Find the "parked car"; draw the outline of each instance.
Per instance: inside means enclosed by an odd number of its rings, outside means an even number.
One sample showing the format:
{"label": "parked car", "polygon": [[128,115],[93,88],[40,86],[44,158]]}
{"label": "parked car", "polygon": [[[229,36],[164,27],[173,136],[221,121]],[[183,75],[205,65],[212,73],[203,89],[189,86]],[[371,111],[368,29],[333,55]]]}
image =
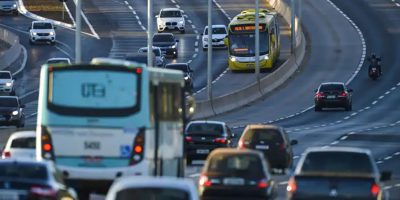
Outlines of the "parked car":
{"label": "parked car", "polygon": [[347,88],[343,82],[325,82],[327,83],[323,83],[314,91],[316,92],[314,97],[315,107],[315,111],[320,111],[325,107],[331,108],[342,107],[347,111],[351,111],[352,109],[352,94],[353,90],[351,89],[347,89]]}
{"label": "parked car", "polygon": [[[228,34],[227,29],[225,25],[212,25],[212,47],[219,47],[226,48],[226,46],[224,42],[225,36],[226,38]],[[202,35],[202,46],[204,51],[208,49],[208,26],[206,26],[203,31],[201,35]]]}
{"label": "parked car", "polygon": [[[155,56],[156,62],[154,64],[158,67],[164,67],[166,62],[165,56],[164,55],[159,47],[153,47],[153,52]],[[139,53],[147,53],[148,48],[147,47],[143,47],[138,50]]]}
{"label": "parked car", "polygon": [[[125,57],[125,60],[131,61],[143,64],[145,64],[147,67],[148,61],[147,57],[148,59],[147,53],[142,52],[138,53],[134,53],[130,54]],[[154,54],[155,53],[151,54],[152,56],[153,64],[156,64],[156,58]]]}
{"label": "parked car", "polygon": [[34,44],[38,42],[50,42],[51,45],[55,45],[56,41],[56,34],[55,30],[56,28],[51,21],[33,21],[29,29],[30,41],[29,39],[30,44]]}
{"label": "parked car", "polygon": [[25,116],[24,111],[25,105],[21,104],[19,98],[15,96],[0,96],[0,116],[2,116],[2,118],[0,118],[0,124],[3,125],[15,125],[17,128],[24,127],[25,123]]}
{"label": "parked car", "polygon": [[201,173],[199,180],[199,192],[202,200],[213,199],[229,199],[233,198],[238,199],[274,199],[277,195],[277,186],[269,171],[268,163],[260,152],[252,150],[243,150],[223,148],[213,151],[208,157]]}
{"label": "parked car", "polygon": [[18,5],[17,0],[1,0],[0,3],[0,12],[3,13],[11,13],[15,15],[17,15],[19,14],[18,9]]}
{"label": "parked car", "polygon": [[54,163],[47,161],[34,161],[11,159],[7,159],[3,160],[0,160],[0,195],[1,199],[14,200],[18,199],[23,200],[60,200],[71,199],[69,200],[77,199],[75,190],[66,186],[63,180],[62,175],[55,167]]}
{"label": "parked car", "polygon": [[71,60],[68,58],[56,57],[58,58],[52,58],[48,59],[46,63],[49,64],[61,64],[59,63],[71,64]]}
{"label": "parked car", "polygon": [[284,128],[276,125],[260,125],[255,124],[251,125],[247,125],[242,134],[240,140],[239,138],[238,147],[240,149],[253,149],[262,152],[272,168],[275,168],[284,170],[291,167],[293,162],[293,154],[292,145],[297,144],[297,140],[290,141]]}
{"label": "parked car", "polygon": [[161,8],[159,15],[156,16],[157,20],[157,28],[158,32],[162,32],[166,30],[178,30],[182,33],[185,33],[185,21],[182,10],[181,10],[177,8],[163,8],[162,10]]}
{"label": "parked car", "polygon": [[380,173],[372,155],[370,151],[365,149],[348,147],[331,147],[327,148],[313,147],[306,150],[300,159],[295,170],[288,183],[287,188],[288,199],[292,200],[319,199],[375,199],[377,200],[388,199],[388,193],[384,189],[383,182],[390,179],[391,173],[387,172]]}
{"label": "parked car", "polygon": [[14,79],[10,71],[0,71],[0,91],[1,93],[5,93],[9,95],[15,95],[15,89],[14,85],[15,77]]}
{"label": "parked car", "polygon": [[178,52],[177,47],[179,40],[175,39],[174,35],[171,33],[155,33],[153,37],[153,46],[158,47],[160,48],[165,55],[173,58],[177,58],[178,56]]}
{"label": "parked car", "polygon": [[193,160],[203,160],[207,158],[208,154],[217,148],[228,147],[232,147],[233,145],[232,139],[235,137],[231,130],[224,122],[216,121],[190,121],[186,127],[185,132],[185,152],[188,165],[191,164]]}
{"label": "parked car", "polygon": [[169,199],[178,200],[198,200],[198,193],[193,181],[181,178],[165,177],[124,177],[116,180],[113,184],[107,194],[106,200],[129,200],[133,199],[138,200],[152,200],[150,199],[165,200]]}
{"label": "parked car", "polygon": [[190,94],[193,90],[193,71],[190,67],[188,63],[171,63],[164,66],[166,67],[164,68],[178,70],[183,72],[184,74],[185,87],[186,91],[190,92]]}
{"label": "parked car", "polygon": [[36,132],[34,131],[19,131],[21,132],[16,132],[11,135],[8,140],[4,148],[2,153],[2,157],[3,159],[8,158],[26,158],[35,159],[36,155],[35,156],[36,146]]}

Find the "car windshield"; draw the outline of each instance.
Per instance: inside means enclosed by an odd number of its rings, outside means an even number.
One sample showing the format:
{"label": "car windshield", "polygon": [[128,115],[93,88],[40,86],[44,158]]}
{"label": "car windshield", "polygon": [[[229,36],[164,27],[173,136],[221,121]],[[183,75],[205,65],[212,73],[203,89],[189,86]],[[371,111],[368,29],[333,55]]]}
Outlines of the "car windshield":
{"label": "car windshield", "polygon": [[207,172],[210,173],[216,173],[234,176],[244,177],[251,178],[259,178],[265,176],[263,170],[263,166],[260,158],[253,154],[219,154],[213,156],[209,161]]}
{"label": "car windshield", "polygon": [[12,139],[11,148],[15,148],[30,149],[35,149],[36,143],[36,138],[34,137],[26,137],[22,138],[17,138],[13,140]]}
{"label": "car windshield", "polygon": [[373,170],[371,161],[368,155],[359,153],[341,152],[313,152],[308,154],[301,169],[301,173],[331,173],[350,174],[348,175],[355,174],[372,174]]}
{"label": "car windshield", "polygon": [[161,18],[173,18],[182,17],[182,15],[180,11],[162,11],[160,15]]}
{"label": "car windshield", "polygon": [[183,65],[174,64],[170,65],[166,65],[165,67],[169,69],[179,70],[187,73],[189,72],[188,67],[187,65]]}
{"label": "car windshield", "polygon": [[220,124],[206,123],[194,123],[190,125],[189,126],[187,130],[187,134],[224,134],[223,125]]}
{"label": "car windshield", "polygon": [[[219,27],[217,28],[212,28],[212,34],[226,34],[226,32],[225,28]],[[207,35],[208,33],[208,29],[207,27],[204,34]]]}
{"label": "car windshield", "polygon": [[33,25],[33,29],[51,29],[53,28],[51,23],[34,23]]}
{"label": "car windshield", "polygon": [[344,91],[344,86],[341,84],[323,84],[322,86],[321,84],[320,90],[321,92],[334,91]]}
{"label": "car windshield", "polygon": [[153,40],[153,42],[174,42],[174,39],[173,35],[167,34],[157,34],[159,35],[154,35]]}
{"label": "car windshield", "polygon": [[18,107],[18,100],[15,98],[0,98],[0,107]]}
{"label": "car windshield", "polygon": [[122,190],[118,192],[116,196],[116,200],[133,200],[131,199],[140,200],[189,200],[189,195],[186,191],[177,189],[169,188],[157,188],[147,187],[145,188],[131,188]]}
{"label": "car windshield", "polygon": [[[249,34],[233,34],[229,36],[230,42],[230,53],[234,56],[242,56],[246,57],[255,56],[255,34],[251,33]],[[260,55],[263,55],[268,54],[269,50],[268,32],[260,32],[260,46],[259,44],[260,50]]]}
{"label": "car windshield", "polygon": [[11,79],[11,74],[8,72],[0,72],[0,79]]}
{"label": "car windshield", "polygon": [[1,163],[0,166],[0,179],[18,179],[16,178],[24,179],[45,180],[48,178],[47,170],[45,166],[38,164],[22,163],[14,162],[11,162],[7,163]]}
{"label": "car windshield", "polygon": [[47,60],[49,61],[46,63],[51,64],[55,64],[64,63],[68,64],[69,63],[67,59],[55,59],[51,60]]}
{"label": "car windshield", "polygon": [[[161,56],[161,50],[159,49],[153,49],[153,52],[155,56]],[[142,50],[141,48],[139,52],[143,52],[146,53],[147,52],[147,48],[142,48]]]}

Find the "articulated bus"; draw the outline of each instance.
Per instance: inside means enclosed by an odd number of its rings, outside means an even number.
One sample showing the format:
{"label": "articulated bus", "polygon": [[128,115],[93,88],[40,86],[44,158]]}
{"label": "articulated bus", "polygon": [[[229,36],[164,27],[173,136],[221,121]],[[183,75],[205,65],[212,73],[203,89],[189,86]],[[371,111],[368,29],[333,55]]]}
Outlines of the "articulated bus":
{"label": "articulated bus", "polygon": [[66,177],[67,183],[81,192],[89,190],[106,191],[114,179],[123,176],[183,176],[185,167],[183,148],[183,128],[185,120],[185,102],[183,73],[178,71],[156,68],[148,68],[144,65],[127,61],[104,58],[93,59],[91,64],[75,65],[42,65],[41,73],[37,125],[37,159],[53,160]]}
{"label": "articulated bus", "polygon": [[[255,9],[249,9],[242,12],[233,18],[228,27],[228,36],[225,41],[225,42],[228,47],[228,52],[229,56],[228,63],[229,68],[233,71],[238,70],[247,70],[255,69]],[[280,52],[280,33],[277,18],[277,14],[264,9],[260,9],[259,17],[260,51],[260,69],[267,69],[272,68],[279,56]]]}

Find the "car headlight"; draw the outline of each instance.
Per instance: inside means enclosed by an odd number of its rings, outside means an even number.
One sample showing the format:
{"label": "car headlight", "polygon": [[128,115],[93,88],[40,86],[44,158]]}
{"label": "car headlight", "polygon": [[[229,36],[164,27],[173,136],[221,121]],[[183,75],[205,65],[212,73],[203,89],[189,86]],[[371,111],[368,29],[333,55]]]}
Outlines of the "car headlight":
{"label": "car headlight", "polygon": [[183,24],[185,22],[183,20],[178,22],[179,24]]}
{"label": "car headlight", "polygon": [[7,82],[6,85],[7,87],[11,87],[12,85],[12,83],[11,82]]}
{"label": "car headlight", "polygon": [[231,55],[230,59],[232,62],[236,62],[237,61],[236,57],[232,56]]}
{"label": "car headlight", "polygon": [[266,54],[263,59],[266,60],[270,59],[269,58],[268,54],[267,56]]}
{"label": "car headlight", "polygon": [[176,45],[172,45],[171,48],[176,48]]}
{"label": "car headlight", "polygon": [[17,6],[17,4],[13,4],[13,8],[16,8]]}
{"label": "car headlight", "polygon": [[12,112],[12,115],[16,116],[17,114],[18,116],[19,112],[20,111],[16,110]]}
{"label": "car headlight", "polygon": [[36,32],[32,32],[32,35],[35,36],[38,34]]}
{"label": "car headlight", "polygon": [[50,34],[52,37],[55,33],[54,32],[50,32]]}
{"label": "car headlight", "polygon": [[189,78],[190,77],[186,76],[185,75],[184,80],[188,80]]}

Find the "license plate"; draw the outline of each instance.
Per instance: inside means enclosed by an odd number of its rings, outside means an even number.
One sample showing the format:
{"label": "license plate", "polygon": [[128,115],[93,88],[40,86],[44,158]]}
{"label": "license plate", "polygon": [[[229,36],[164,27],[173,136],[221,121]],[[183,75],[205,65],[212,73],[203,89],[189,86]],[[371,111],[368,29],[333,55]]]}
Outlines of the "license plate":
{"label": "license plate", "polygon": [[244,179],[242,178],[224,178],[223,181],[224,185],[244,185]]}
{"label": "license plate", "polygon": [[256,66],[253,64],[247,64],[246,66],[250,68],[254,68]]}
{"label": "license plate", "polygon": [[328,94],[327,99],[333,99],[337,97],[334,95],[329,95]]}
{"label": "license plate", "polygon": [[18,193],[11,191],[0,191],[0,200],[19,200]]}
{"label": "license plate", "polygon": [[269,148],[269,146],[267,145],[256,145],[255,148],[259,150],[268,150]]}
{"label": "license plate", "polygon": [[197,149],[196,152],[198,154],[208,154],[209,152],[209,150],[207,149]]}

